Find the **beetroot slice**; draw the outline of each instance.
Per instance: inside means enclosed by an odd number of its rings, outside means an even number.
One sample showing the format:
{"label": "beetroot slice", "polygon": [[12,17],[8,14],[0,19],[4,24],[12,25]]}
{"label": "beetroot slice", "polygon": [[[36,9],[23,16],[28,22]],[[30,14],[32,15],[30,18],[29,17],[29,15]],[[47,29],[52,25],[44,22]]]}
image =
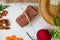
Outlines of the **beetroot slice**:
{"label": "beetroot slice", "polygon": [[37,36],[38,40],[51,40],[52,37],[48,30],[42,29],[37,32]]}

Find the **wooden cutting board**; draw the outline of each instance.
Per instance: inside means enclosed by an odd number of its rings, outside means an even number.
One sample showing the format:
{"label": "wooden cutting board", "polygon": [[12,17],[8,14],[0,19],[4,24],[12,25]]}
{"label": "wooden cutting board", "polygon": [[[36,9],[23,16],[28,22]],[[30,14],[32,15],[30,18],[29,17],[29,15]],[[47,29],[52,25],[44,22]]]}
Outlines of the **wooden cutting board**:
{"label": "wooden cutting board", "polygon": [[57,8],[57,6],[53,5],[51,5],[49,4],[50,0],[39,0],[39,9],[40,13],[38,14],[42,14],[41,15],[46,22],[52,25],[55,25],[53,21],[53,17],[56,16],[57,16],[59,23],[60,26],[60,16],[59,18],[60,15],[56,12]]}
{"label": "wooden cutting board", "polygon": [[6,3],[10,3],[17,2],[38,2],[38,0],[5,0]]}

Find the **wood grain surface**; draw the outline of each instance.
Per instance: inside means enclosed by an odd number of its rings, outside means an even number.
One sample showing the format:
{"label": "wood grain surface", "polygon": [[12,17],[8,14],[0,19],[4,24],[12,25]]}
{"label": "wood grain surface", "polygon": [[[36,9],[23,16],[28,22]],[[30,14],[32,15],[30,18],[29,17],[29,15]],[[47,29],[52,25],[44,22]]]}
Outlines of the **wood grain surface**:
{"label": "wood grain surface", "polygon": [[53,17],[51,15],[50,16],[48,11],[47,8],[47,3],[48,5],[47,1],[50,2],[47,0],[41,0],[40,2],[40,6],[39,4],[40,9],[39,9],[41,13],[42,16],[47,23],[54,25],[53,21]]}
{"label": "wood grain surface", "polygon": [[59,23],[60,26],[60,16],[57,11],[58,10],[56,5],[50,5],[50,0],[39,0],[39,9],[40,13],[38,14],[41,14],[44,20],[48,23],[52,25],[54,25],[53,18],[55,15],[58,19]]}
{"label": "wood grain surface", "polygon": [[38,2],[38,0],[5,0],[6,3],[10,3],[17,2]]}

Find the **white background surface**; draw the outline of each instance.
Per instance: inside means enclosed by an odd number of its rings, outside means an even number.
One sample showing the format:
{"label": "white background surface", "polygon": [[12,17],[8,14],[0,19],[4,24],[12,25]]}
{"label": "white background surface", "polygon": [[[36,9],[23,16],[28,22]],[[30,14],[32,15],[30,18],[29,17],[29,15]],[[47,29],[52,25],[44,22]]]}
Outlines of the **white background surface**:
{"label": "white background surface", "polygon": [[[5,18],[4,16],[3,19],[9,19],[9,20],[11,24],[10,27],[12,28],[9,30],[0,30],[0,40],[5,40],[6,36],[17,35],[15,36],[20,37],[24,39],[25,40],[32,40],[27,36],[26,32],[28,32],[32,37],[36,38],[36,34],[37,32],[39,29],[46,28],[48,26],[49,28],[49,26],[42,18],[39,14],[34,18],[31,22],[33,26],[32,26],[29,24],[27,25],[23,28],[20,27],[16,22],[16,18],[23,13],[23,12],[27,7],[29,5],[33,5],[38,6],[38,4],[36,3],[26,3],[21,5],[20,3],[15,4],[13,3],[9,5],[11,6],[10,7],[6,9],[9,13],[8,14]],[[34,28],[36,32],[36,33],[34,32],[33,28],[34,26]],[[23,11],[21,8],[21,7],[24,9]]]}

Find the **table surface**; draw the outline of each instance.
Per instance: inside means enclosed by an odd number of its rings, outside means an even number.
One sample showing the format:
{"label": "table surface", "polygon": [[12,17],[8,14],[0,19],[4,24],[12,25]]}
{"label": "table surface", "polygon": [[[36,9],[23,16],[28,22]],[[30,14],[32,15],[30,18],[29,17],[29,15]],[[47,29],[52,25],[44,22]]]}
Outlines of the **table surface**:
{"label": "table surface", "polygon": [[[11,28],[10,30],[0,30],[0,40],[5,40],[5,38],[6,36],[16,35],[17,37],[20,37],[23,38],[24,40],[32,40],[28,37],[28,35],[25,33],[28,32],[32,37],[36,39],[36,34],[38,30],[42,29],[43,28],[49,27],[49,24],[48,25],[38,13],[37,16],[31,21],[31,25],[29,24],[24,27],[24,28],[22,28],[16,23],[16,18],[23,13],[23,11],[26,9],[28,5],[34,5],[34,6],[38,6],[38,3],[23,3],[22,5],[21,3],[11,3],[11,4],[7,4],[7,5],[10,5],[10,7],[7,8],[6,10],[8,10],[9,13],[8,14],[6,17],[3,17],[3,19],[9,19],[9,21],[10,21],[11,25],[10,25]],[[36,31],[36,33],[34,32],[34,30]],[[21,8],[23,8],[23,10]],[[35,29],[33,30],[33,28]],[[32,25],[32,26],[31,26]]]}

